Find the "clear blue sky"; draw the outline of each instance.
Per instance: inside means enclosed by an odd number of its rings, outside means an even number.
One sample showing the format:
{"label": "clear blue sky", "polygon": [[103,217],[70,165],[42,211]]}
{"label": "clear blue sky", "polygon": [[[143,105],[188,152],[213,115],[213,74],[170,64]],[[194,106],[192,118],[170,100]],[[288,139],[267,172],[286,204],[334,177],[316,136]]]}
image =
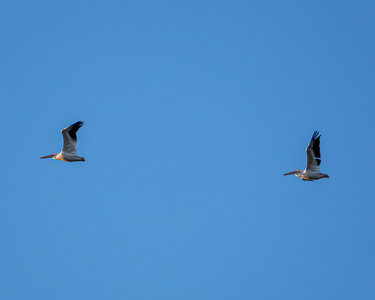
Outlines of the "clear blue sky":
{"label": "clear blue sky", "polygon": [[[0,298],[8,300],[177,299],[286,299],[290,300],[375,299],[375,224],[374,153],[375,3],[370,1],[140,1],[3,1],[0,8],[1,47],[0,52],[1,140],[0,171]],[[315,129],[321,132],[322,171],[332,178],[313,182],[304,182],[293,176],[283,178],[282,173],[305,167],[305,148]],[[38,158],[61,150],[62,140],[59,130],[79,120],[86,122],[78,133],[78,154],[85,156],[86,163],[68,163]]]}

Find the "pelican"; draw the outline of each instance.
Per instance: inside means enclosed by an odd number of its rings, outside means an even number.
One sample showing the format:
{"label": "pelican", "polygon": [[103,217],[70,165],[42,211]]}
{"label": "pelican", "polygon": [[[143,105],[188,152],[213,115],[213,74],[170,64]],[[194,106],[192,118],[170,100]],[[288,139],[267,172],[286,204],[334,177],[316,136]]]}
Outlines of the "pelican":
{"label": "pelican", "polygon": [[52,158],[56,160],[59,160],[67,162],[81,161],[85,161],[84,157],[81,157],[77,156],[76,151],[77,138],[76,134],[80,127],[82,127],[84,123],[81,121],[79,121],[67,127],[62,130],[61,131],[63,138],[63,147],[60,153],[55,153],[46,156],[40,157],[41,159],[48,158]]}
{"label": "pelican", "polygon": [[302,171],[302,170],[298,169],[295,171],[283,174],[284,175],[294,175],[300,178],[305,181],[310,181],[317,180],[323,178],[330,178],[327,174],[320,173],[320,169],[319,166],[321,162],[320,147],[320,138],[321,136],[318,131],[314,131],[314,133],[311,139],[309,144],[306,149],[307,159],[306,169]]}

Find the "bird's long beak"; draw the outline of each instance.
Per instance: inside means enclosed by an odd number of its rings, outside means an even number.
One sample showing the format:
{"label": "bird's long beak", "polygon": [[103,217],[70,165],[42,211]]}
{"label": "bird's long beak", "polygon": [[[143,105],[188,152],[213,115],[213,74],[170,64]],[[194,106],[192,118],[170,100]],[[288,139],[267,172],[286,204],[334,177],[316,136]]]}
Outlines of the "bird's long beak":
{"label": "bird's long beak", "polygon": [[296,170],[288,173],[283,174],[284,176],[287,175],[291,175],[296,174],[300,172],[300,170]]}
{"label": "bird's long beak", "polygon": [[39,158],[41,159],[50,158],[55,156],[57,154],[52,154],[45,156]]}

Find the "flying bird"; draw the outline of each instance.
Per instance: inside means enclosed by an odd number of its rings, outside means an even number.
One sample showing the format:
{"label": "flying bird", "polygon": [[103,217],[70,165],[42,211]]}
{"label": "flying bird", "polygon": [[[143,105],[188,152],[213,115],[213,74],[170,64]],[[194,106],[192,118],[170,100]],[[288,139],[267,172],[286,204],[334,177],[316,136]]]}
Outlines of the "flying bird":
{"label": "flying bird", "polygon": [[68,162],[81,161],[85,161],[84,157],[77,156],[76,152],[77,136],[76,134],[80,127],[82,127],[84,123],[81,121],[79,121],[67,127],[62,130],[61,131],[63,138],[63,147],[60,153],[54,153],[50,155],[40,157],[41,159],[48,158],[54,158],[52,159],[59,160]]}
{"label": "flying bird", "polygon": [[294,175],[306,181],[310,181],[317,180],[323,178],[330,178],[327,174],[320,173],[320,169],[319,166],[321,162],[320,147],[320,138],[321,136],[318,131],[314,131],[314,133],[311,139],[309,144],[306,149],[307,158],[307,162],[305,170],[298,169],[295,171],[283,174],[284,175]]}

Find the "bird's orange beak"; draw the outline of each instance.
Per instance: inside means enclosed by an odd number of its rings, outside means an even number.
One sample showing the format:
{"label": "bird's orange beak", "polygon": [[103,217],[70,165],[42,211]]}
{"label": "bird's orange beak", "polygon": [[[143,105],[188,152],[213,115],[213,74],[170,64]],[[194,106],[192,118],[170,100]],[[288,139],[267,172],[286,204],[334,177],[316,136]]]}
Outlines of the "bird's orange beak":
{"label": "bird's orange beak", "polygon": [[57,154],[52,154],[45,156],[39,158],[41,159],[50,158],[56,155]]}
{"label": "bird's orange beak", "polygon": [[296,170],[288,173],[283,174],[284,176],[287,175],[292,175],[300,172],[300,170]]}

